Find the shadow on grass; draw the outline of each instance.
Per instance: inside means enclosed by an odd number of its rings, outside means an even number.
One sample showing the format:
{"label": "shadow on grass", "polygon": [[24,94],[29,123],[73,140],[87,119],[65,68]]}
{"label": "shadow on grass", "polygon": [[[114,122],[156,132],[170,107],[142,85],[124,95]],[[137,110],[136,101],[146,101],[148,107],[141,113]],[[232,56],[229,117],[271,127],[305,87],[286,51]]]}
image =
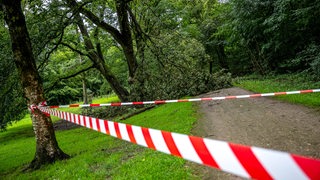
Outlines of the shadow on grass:
{"label": "shadow on grass", "polygon": [[15,140],[28,138],[30,137],[34,137],[34,135],[33,131],[32,126],[28,125],[21,125],[23,126],[19,126],[11,128],[3,132],[0,132],[0,142],[3,142],[8,143]]}

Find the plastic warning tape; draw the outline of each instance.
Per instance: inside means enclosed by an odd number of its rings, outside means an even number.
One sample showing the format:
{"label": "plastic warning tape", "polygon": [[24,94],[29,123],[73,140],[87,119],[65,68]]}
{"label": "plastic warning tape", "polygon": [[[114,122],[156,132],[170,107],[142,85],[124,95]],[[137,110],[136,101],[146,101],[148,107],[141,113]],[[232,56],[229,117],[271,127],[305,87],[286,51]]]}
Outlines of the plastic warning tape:
{"label": "plastic warning tape", "polygon": [[121,139],[165,153],[211,167],[246,178],[261,179],[320,179],[320,160],[301,156],[283,152],[254,147],[245,146],[226,142],[176,133],[131,125],[117,122],[109,121],[91,117],[39,107],[40,110],[68,121],[94,130]]}
{"label": "plastic warning tape", "polygon": [[283,95],[302,94],[320,92],[320,89],[313,89],[311,90],[301,90],[297,91],[281,92],[266,93],[260,94],[240,95],[234,96],[212,97],[200,98],[188,99],[168,100],[145,101],[141,102],[118,102],[114,103],[98,104],[77,104],[63,105],[47,106],[50,108],[62,108],[83,107],[92,107],[113,106],[118,106],[137,105],[158,104],[172,103],[183,102],[188,102],[205,101],[220,100],[233,99],[252,98],[259,97],[276,96]]}

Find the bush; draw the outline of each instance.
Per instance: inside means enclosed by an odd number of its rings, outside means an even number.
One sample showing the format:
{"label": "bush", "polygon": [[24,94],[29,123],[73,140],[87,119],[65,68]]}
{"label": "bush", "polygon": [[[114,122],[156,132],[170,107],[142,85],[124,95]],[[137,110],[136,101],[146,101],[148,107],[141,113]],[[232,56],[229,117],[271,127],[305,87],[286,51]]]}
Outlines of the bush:
{"label": "bush", "polygon": [[305,67],[307,68],[305,69],[313,74],[313,75],[320,76],[320,46],[314,43],[312,43],[308,45],[304,50],[297,54],[296,58],[292,60],[291,64],[301,64]]}
{"label": "bush", "polygon": [[144,87],[135,87],[137,92],[132,94],[137,96],[140,95],[140,99],[147,100],[172,99],[180,98],[186,96],[193,96],[210,91],[232,86],[231,85],[231,73],[226,73],[222,70],[213,74],[205,73],[197,71],[183,72],[177,71],[174,73],[166,73],[166,71],[162,73],[150,75],[144,82]]}

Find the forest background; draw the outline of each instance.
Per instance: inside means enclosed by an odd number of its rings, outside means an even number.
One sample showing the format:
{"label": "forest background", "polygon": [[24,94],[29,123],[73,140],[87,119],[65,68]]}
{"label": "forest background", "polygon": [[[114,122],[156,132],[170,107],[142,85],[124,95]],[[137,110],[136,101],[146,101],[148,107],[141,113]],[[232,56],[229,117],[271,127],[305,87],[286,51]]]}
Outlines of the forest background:
{"label": "forest background", "polygon": [[[223,2],[212,0],[147,0],[122,1],[114,0],[102,1],[98,0],[94,1],[53,0],[49,1],[35,0],[33,1],[22,1],[22,6],[30,36],[38,71],[42,79],[48,104],[67,104],[81,100],[88,103],[93,96],[100,96],[114,93],[123,101],[134,101],[179,98],[185,96],[191,96],[232,85],[230,80],[234,77],[258,74],[262,76],[295,73],[302,73],[315,81],[319,81],[320,69],[320,21],[316,18],[320,17],[320,2],[308,0],[300,1],[289,0],[255,1],[246,0],[244,1],[234,0]],[[13,62],[9,32],[1,8],[0,15],[0,84],[0,128],[4,130],[8,123],[24,116],[27,110],[26,102],[24,98],[17,71]]]}

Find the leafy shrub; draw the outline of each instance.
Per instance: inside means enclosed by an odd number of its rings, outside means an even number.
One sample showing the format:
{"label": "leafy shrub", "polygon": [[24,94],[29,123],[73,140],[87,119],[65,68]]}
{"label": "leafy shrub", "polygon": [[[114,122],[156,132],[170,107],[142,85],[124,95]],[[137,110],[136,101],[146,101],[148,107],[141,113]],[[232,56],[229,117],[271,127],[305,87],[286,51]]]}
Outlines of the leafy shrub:
{"label": "leafy shrub", "polygon": [[310,75],[320,76],[320,46],[314,43],[312,43],[307,46],[301,51],[297,54],[295,58],[287,60],[283,66],[284,67],[288,68],[286,69],[291,69],[292,72],[301,71],[305,71],[310,73]]}
{"label": "leafy shrub", "polygon": [[136,76],[136,81],[131,88],[131,94],[134,98],[133,99],[141,101],[142,100],[173,99],[180,98],[186,96],[194,96],[206,92],[230,86],[231,84],[231,75],[222,70],[212,74],[209,73],[209,63],[210,59],[204,48],[203,44],[196,39],[180,33],[179,39],[176,33],[169,33],[164,35],[159,35],[154,41],[157,43],[145,50],[145,60],[141,63]]}
{"label": "leafy shrub", "polygon": [[311,44],[300,56],[303,58],[306,58],[308,63],[309,63],[311,72],[318,77],[320,76],[320,46],[315,44]]}
{"label": "leafy shrub", "polygon": [[[210,91],[227,87],[231,86],[231,73],[226,73],[222,70],[220,71],[213,74],[205,73],[197,71],[185,72],[165,73],[165,72],[158,74],[154,74],[150,76],[145,80],[143,90],[141,90],[141,86],[139,92],[143,91],[142,99],[147,100],[171,99],[180,98],[184,96],[193,96]],[[132,94],[137,95],[138,94]]]}

